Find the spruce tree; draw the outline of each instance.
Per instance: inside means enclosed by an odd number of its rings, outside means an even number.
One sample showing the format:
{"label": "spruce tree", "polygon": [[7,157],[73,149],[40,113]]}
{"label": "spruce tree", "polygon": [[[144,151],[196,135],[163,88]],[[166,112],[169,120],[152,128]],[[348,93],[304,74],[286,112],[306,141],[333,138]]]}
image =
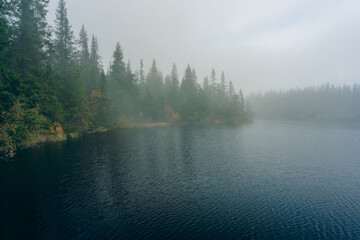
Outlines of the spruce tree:
{"label": "spruce tree", "polygon": [[235,89],[231,80],[229,83],[229,97],[232,97],[235,93]]}
{"label": "spruce tree", "polygon": [[217,89],[217,79],[214,67],[211,72],[210,79],[210,87],[212,92],[215,93]]}
{"label": "spruce tree", "polygon": [[196,77],[195,72],[191,69],[189,65],[188,65],[185,72],[185,75],[181,83],[181,91],[183,96],[187,97],[195,95],[196,91]]}
{"label": "spruce tree", "polygon": [[59,0],[58,6],[56,10],[55,29],[54,52],[54,69],[59,72],[61,76],[65,78],[70,78],[69,73],[72,74],[70,69],[74,63],[74,35],[68,20],[67,15],[67,10],[65,0]]}
{"label": "spruce tree", "polygon": [[50,31],[46,20],[48,0],[13,0],[15,23],[14,33],[16,50],[17,50],[16,57],[18,72],[24,75],[31,74],[38,76],[45,70],[46,63],[45,61],[48,57],[48,53],[46,50],[50,48]]}
{"label": "spruce tree", "polygon": [[0,63],[2,63],[4,59],[3,60],[4,56],[3,52],[8,45],[9,43],[9,29],[8,20],[7,18],[9,14],[8,3],[4,0],[0,0]]}
{"label": "spruce tree", "polygon": [[144,86],[145,84],[145,77],[144,66],[143,59],[141,59],[140,62],[140,67],[139,76],[140,86]]}
{"label": "spruce tree", "polygon": [[90,49],[89,66],[89,72],[88,81],[86,84],[87,90],[87,94],[89,94],[94,90],[98,90],[99,88],[99,84],[100,74],[102,67],[100,63],[99,48],[97,39],[93,34],[92,36]]}
{"label": "spruce tree", "polygon": [[129,91],[133,91],[135,86],[135,76],[132,71],[131,68],[130,60],[129,60],[126,66],[125,74],[125,78],[126,84],[125,83],[126,89],[124,90]]}
{"label": "spruce tree", "polygon": [[89,43],[88,35],[85,29],[84,25],[83,24],[79,34],[79,39],[77,42],[79,50],[78,53],[78,58],[79,70],[81,82],[83,84],[86,95],[90,96],[92,89],[93,91],[93,87],[90,82],[92,78],[91,74],[90,55],[88,41]]}
{"label": "spruce tree", "polygon": [[113,54],[113,59],[110,68],[110,80],[119,86],[124,86],[125,84],[125,73],[126,69],[125,68],[125,64],[123,60],[123,53],[119,42],[117,42],[115,50]]}
{"label": "spruce tree", "polygon": [[181,83],[180,87],[182,102],[181,111],[181,117],[186,120],[192,121],[195,117],[196,118],[195,114],[196,110],[196,95],[197,91],[196,80],[196,76],[195,71],[191,69],[189,65],[188,65],[185,71],[185,74]]}
{"label": "spruce tree", "polygon": [[225,74],[223,71],[221,75],[221,80],[219,89],[220,91],[220,95],[225,96],[226,94],[227,86],[225,78]]}
{"label": "spruce tree", "polygon": [[90,56],[88,42],[89,42],[88,35],[85,29],[84,25],[83,24],[79,34],[79,39],[77,42],[79,48],[78,63],[79,61],[80,70],[82,75],[88,75],[90,60]]}
{"label": "spruce tree", "polygon": [[[15,100],[16,96],[15,96],[18,91],[18,82],[14,82],[15,76],[9,76],[15,74],[10,68],[9,63],[11,62],[9,58],[10,36],[9,37],[10,28],[8,20],[8,16],[10,15],[10,11],[8,3],[4,0],[0,0],[0,103],[1,101],[0,108],[0,114],[8,110],[13,104]],[[0,117],[0,126],[2,122]]]}
{"label": "spruce tree", "polygon": [[172,68],[171,72],[170,79],[171,80],[174,91],[177,91],[179,87],[179,81],[178,77],[177,68],[174,62]]}
{"label": "spruce tree", "polygon": [[149,93],[153,96],[160,96],[162,92],[163,79],[161,74],[157,68],[155,58],[152,63],[152,66],[149,71],[146,79],[146,83],[149,90]]}

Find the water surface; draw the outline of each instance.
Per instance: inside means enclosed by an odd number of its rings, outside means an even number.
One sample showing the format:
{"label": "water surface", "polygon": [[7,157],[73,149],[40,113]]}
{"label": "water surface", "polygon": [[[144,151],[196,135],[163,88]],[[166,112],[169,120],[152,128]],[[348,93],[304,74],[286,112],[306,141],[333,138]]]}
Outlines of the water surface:
{"label": "water surface", "polygon": [[322,124],[293,122],[258,121],[245,126],[167,127],[131,129],[102,134],[87,135],[81,140],[47,145],[20,152],[14,162],[0,162],[0,239],[210,239],[360,239],[360,127],[337,124]]}

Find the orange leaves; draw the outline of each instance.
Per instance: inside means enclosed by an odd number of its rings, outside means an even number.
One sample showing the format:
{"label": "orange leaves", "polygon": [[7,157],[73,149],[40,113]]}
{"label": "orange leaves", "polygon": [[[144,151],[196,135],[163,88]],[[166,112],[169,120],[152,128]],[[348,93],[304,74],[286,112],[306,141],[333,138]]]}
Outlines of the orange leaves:
{"label": "orange leaves", "polygon": [[64,135],[64,132],[62,126],[59,124],[61,123],[55,122],[54,123],[50,128],[50,130],[51,134],[59,136]]}
{"label": "orange leaves", "polygon": [[165,108],[165,111],[166,117],[170,123],[177,123],[181,121],[181,117],[180,117],[179,113],[173,111],[173,110],[168,104]]}
{"label": "orange leaves", "polygon": [[99,98],[103,98],[103,95],[101,91],[97,90],[93,90],[90,96],[91,99]]}

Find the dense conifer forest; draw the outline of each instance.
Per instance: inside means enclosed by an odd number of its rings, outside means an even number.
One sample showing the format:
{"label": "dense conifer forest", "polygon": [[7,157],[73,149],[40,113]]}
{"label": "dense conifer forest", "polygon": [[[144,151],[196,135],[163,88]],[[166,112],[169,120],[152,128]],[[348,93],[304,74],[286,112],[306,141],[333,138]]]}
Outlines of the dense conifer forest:
{"label": "dense conifer forest", "polygon": [[274,91],[268,91],[264,93],[254,93],[249,96],[248,99],[256,113],[256,118],[280,120],[302,120],[356,122],[360,122],[360,111],[359,107],[360,99],[360,86],[356,84],[352,86],[345,85],[341,86],[337,86],[328,84],[317,87],[310,87],[302,89],[294,89]]}
{"label": "dense conifer forest", "polygon": [[231,81],[227,82],[223,72],[218,76],[213,68],[209,76],[199,82],[195,70],[188,65],[182,77],[174,63],[169,75],[163,76],[154,59],[149,70],[145,71],[143,61],[139,60],[139,66],[133,71],[130,62],[125,63],[122,49],[120,43],[116,44],[109,70],[105,72],[100,60],[97,37],[87,33],[84,25],[76,38],[67,17],[67,8],[64,0],[60,0],[56,12],[56,19],[53,25],[46,20],[48,0],[0,0],[0,151],[1,156],[13,156],[17,149],[34,145],[40,142],[62,140],[70,136],[74,137],[88,131],[104,131],[109,128],[126,127],[134,123],[159,122],[166,122],[175,124],[221,122],[242,123],[252,121],[252,112],[247,107],[242,91],[237,92]]}

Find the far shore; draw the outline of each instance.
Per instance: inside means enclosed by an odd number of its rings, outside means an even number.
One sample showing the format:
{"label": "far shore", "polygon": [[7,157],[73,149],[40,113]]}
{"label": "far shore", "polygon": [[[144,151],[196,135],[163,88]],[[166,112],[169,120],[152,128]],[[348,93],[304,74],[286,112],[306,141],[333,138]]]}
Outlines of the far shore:
{"label": "far shore", "polygon": [[143,123],[131,123],[129,127],[129,128],[138,127],[152,127],[167,126],[172,125],[168,122],[145,122]]}

